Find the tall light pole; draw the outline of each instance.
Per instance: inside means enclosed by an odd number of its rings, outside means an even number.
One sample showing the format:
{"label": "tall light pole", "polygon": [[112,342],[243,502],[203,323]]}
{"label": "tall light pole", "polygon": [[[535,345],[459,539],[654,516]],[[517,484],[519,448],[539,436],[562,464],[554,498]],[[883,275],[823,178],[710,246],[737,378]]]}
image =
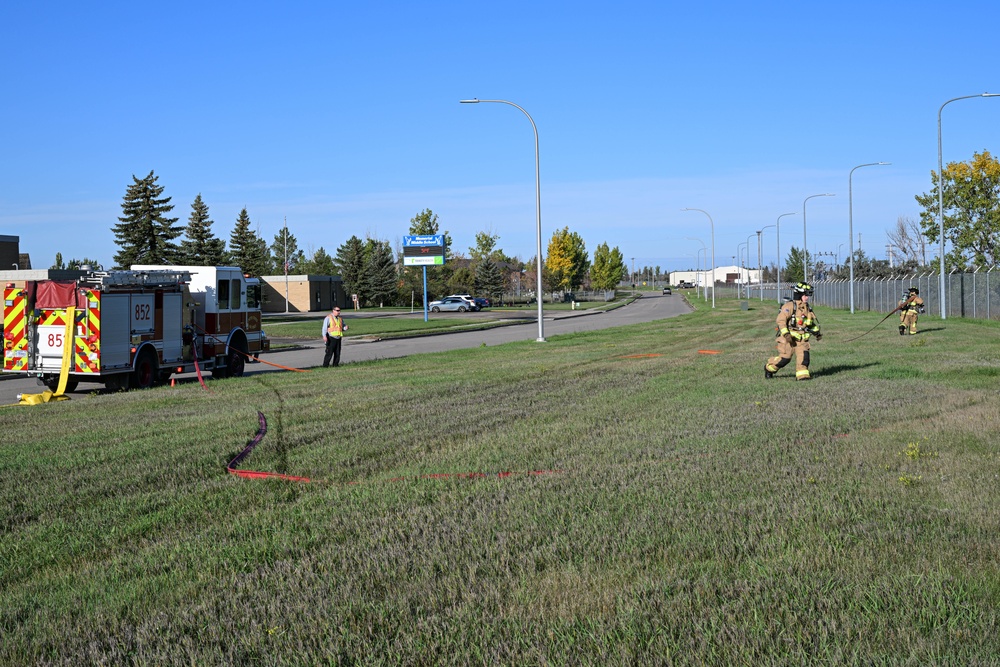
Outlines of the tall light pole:
{"label": "tall light pole", "polygon": [[775,227],[777,225],[768,225],[759,230],[756,231],[758,243],[758,269],[760,272],[760,278],[761,282],[760,287],[760,301],[763,301],[762,264],[762,248],[761,244],[762,240],[762,231],[768,228]]}
{"label": "tall light pole", "polygon": [[806,238],[806,203],[810,198],[829,196],[836,196],[831,193],[826,193],[807,196],[803,203],[803,257],[804,275],[803,282],[808,282],[809,277],[808,272],[808,254]]}
{"label": "tall light pole", "polygon": [[746,252],[745,256],[747,280],[747,295],[748,301],[751,297],[751,283],[749,264],[750,266],[750,240],[755,234],[755,232],[748,235],[746,241]]}
{"label": "tall light pole", "polygon": [[937,121],[938,137],[938,188],[940,249],[939,253],[940,269],[940,277],[939,288],[941,308],[941,319],[946,319],[945,288],[945,238],[943,208],[943,191],[944,183],[942,159],[942,111],[947,104],[959,100],[980,97],[996,97],[1000,94],[982,93],[984,94],[957,97],[947,101],[939,108]]}
{"label": "tall light pole", "polygon": [[880,166],[892,164],[887,162],[879,162],[875,163],[866,163],[852,168],[849,174],[849,241],[850,263],[849,273],[850,293],[849,301],[850,305],[850,311],[853,315],[855,311],[854,302],[854,260],[853,237],[853,206],[852,183],[853,172],[857,169],[870,166]]}
{"label": "tall light pole", "polygon": [[[706,254],[706,264],[707,262],[707,248],[702,240],[698,238],[694,237],[685,237],[686,240],[694,240],[699,242],[702,246],[702,250],[699,250],[699,254],[703,249]],[[699,280],[703,289],[703,298],[707,299],[707,286],[705,285],[703,279],[705,275],[701,274],[701,280]],[[699,257],[700,260],[700,254]],[[700,263],[699,266],[700,269]]]}
{"label": "tall light pole", "polygon": [[537,128],[533,120],[526,110],[512,102],[504,100],[481,100],[474,98],[467,100],[459,100],[464,104],[495,103],[507,104],[518,109],[528,118],[534,132],[535,144],[536,190],[536,271],[537,275],[536,286],[538,333],[537,342],[545,342],[543,330],[543,306],[542,301],[543,293],[542,274],[542,240],[540,194],[540,175],[539,142]]}
{"label": "tall light pole", "polygon": [[796,213],[792,212],[779,215],[776,221],[776,240],[777,262],[776,288],[777,296],[777,302],[781,305],[780,280],[780,266],[781,262],[780,251],[780,219],[783,217],[795,215]]}
{"label": "tall light pole", "polygon": [[705,210],[694,208],[683,208],[682,211],[698,211],[703,213],[709,218],[711,231],[712,255],[712,265],[711,269],[712,281],[712,308],[715,309],[715,253],[714,230],[714,222],[709,214]]}

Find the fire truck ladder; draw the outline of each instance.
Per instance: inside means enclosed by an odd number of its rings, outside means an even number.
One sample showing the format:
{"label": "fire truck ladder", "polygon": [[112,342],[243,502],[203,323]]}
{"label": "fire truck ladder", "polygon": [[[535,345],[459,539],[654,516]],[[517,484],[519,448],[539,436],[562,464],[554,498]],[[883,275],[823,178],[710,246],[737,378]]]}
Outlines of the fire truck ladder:
{"label": "fire truck ladder", "polygon": [[182,283],[187,283],[191,281],[190,273],[185,271],[153,270],[151,271],[119,271],[95,272],[83,279],[87,283],[99,288],[118,287],[142,287],[151,288],[175,286]]}

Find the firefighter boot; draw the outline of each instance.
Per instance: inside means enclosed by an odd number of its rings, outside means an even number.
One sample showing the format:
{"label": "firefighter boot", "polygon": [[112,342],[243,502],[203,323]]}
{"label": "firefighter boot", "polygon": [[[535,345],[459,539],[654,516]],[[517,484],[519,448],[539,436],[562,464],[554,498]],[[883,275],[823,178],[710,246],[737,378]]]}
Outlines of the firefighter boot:
{"label": "firefighter boot", "polygon": [[903,336],[904,334],[905,336],[906,329],[905,325],[900,324],[902,325],[899,325],[899,335]]}
{"label": "firefighter boot", "polygon": [[767,365],[765,365],[764,371],[764,375],[765,379],[772,379],[774,376],[774,372],[770,371]]}

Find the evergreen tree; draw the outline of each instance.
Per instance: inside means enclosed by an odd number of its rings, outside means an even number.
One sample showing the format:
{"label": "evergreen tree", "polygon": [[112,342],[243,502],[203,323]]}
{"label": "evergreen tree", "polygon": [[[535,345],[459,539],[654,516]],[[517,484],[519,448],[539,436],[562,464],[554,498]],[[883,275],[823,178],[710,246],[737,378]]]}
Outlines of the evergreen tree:
{"label": "evergreen tree", "polygon": [[314,275],[335,276],[337,272],[333,259],[322,246],[314,252],[310,258],[304,259],[297,266],[296,270],[301,273]]}
{"label": "evergreen tree", "polygon": [[186,237],[181,243],[179,253],[179,263],[200,266],[218,266],[226,263],[225,242],[215,237],[211,230],[213,222],[210,218],[208,207],[203,201],[199,192],[191,206],[192,210],[185,233]]}
{"label": "evergreen tree", "polygon": [[365,271],[364,243],[357,237],[353,236],[338,248],[334,263],[335,269],[342,279],[345,291],[349,294],[357,294],[360,301],[364,290],[363,279]]}
{"label": "evergreen tree", "polygon": [[251,222],[247,211],[244,207],[239,215],[235,226],[231,234],[229,244],[230,250],[229,255],[230,263],[241,268],[242,272],[255,276],[267,275],[269,268],[269,258],[266,241],[250,228]]}
{"label": "evergreen tree", "polygon": [[179,248],[172,241],[182,234],[182,228],[174,226],[178,219],[165,217],[173,208],[170,197],[162,197],[164,187],[157,184],[158,177],[151,171],[144,179],[138,179],[133,175],[133,184],[128,186],[122,205],[123,215],[117,219],[121,222],[112,228],[120,251],[113,256],[117,268],[127,268],[133,264],[174,264],[177,258]]}
{"label": "evergreen tree", "polygon": [[270,248],[271,267],[271,273],[275,275],[285,275],[287,262],[287,274],[298,274],[304,272],[302,266],[306,262],[305,253],[298,248],[296,237],[289,232],[286,224],[275,236]]}
{"label": "evergreen tree", "polygon": [[492,300],[499,300],[503,293],[504,283],[504,278],[501,269],[493,259],[489,256],[487,256],[477,264],[475,274],[475,283],[477,293],[483,294]]}
{"label": "evergreen tree", "polygon": [[364,293],[370,304],[381,306],[386,304],[393,305],[397,294],[398,280],[395,257],[389,242],[367,239],[365,250]]}
{"label": "evergreen tree", "polygon": [[65,269],[65,263],[64,265],[62,254],[59,252],[57,252],[55,258],[55,263],[49,268],[56,270],[61,270]]}
{"label": "evergreen tree", "polygon": [[784,264],[781,269],[781,277],[782,283],[787,283],[794,284],[804,280],[804,261],[808,264],[809,268],[810,278],[814,279],[814,275],[816,270],[816,261],[812,254],[805,252],[805,259],[803,259],[803,251],[793,245],[790,249]]}

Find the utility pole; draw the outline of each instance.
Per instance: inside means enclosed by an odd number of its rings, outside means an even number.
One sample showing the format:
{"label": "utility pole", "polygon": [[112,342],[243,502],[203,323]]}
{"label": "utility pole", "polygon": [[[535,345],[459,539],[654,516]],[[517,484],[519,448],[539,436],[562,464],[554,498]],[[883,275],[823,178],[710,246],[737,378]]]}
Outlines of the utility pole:
{"label": "utility pole", "polygon": [[283,238],[284,252],[284,258],[283,265],[285,280],[285,313],[289,314],[289,294],[288,277],[287,232],[288,234],[287,225],[287,215],[284,218]]}

